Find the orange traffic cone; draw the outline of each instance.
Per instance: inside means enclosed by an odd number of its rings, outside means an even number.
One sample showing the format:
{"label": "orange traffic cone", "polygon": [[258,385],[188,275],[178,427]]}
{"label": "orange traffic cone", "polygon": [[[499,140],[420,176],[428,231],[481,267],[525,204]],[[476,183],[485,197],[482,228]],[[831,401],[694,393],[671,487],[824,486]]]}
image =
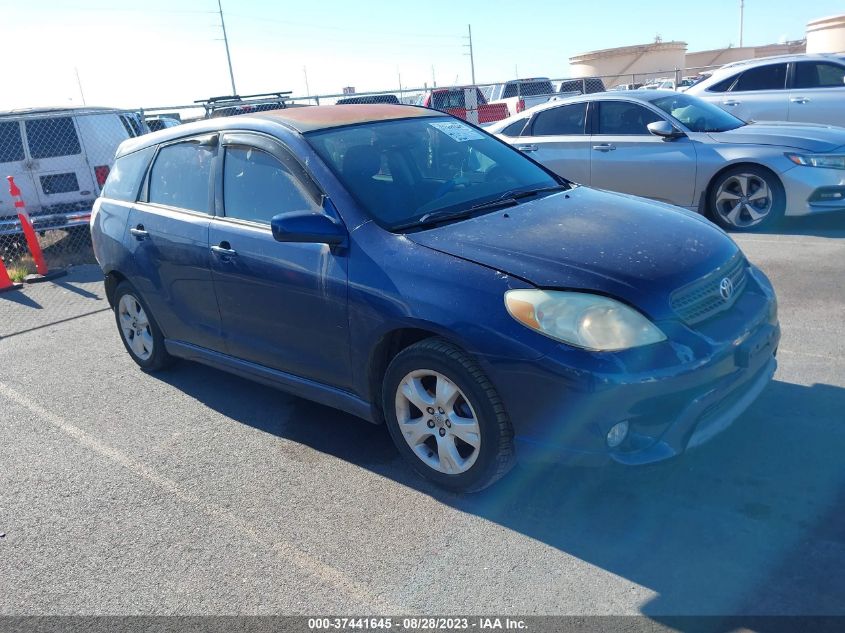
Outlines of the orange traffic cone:
{"label": "orange traffic cone", "polygon": [[36,235],[22,198],[21,192],[14,181],[14,176],[7,176],[10,194],[14,199],[14,205],[18,212],[18,217],[31,254],[35,262],[37,274],[27,276],[24,281],[31,283],[45,281],[65,275],[66,271],[62,269],[49,271]]}
{"label": "orange traffic cone", "polygon": [[20,288],[22,284],[12,282],[11,278],[9,276],[6,267],[1,257],[0,260],[0,292],[2,292],[15,289]]}

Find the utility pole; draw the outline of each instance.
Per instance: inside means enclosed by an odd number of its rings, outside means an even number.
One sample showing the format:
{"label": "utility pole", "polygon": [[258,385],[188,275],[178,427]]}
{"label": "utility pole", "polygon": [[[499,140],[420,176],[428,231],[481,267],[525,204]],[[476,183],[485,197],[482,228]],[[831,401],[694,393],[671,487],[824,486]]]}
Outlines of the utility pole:
{"label": "utility pole", "polygon": [[306,91],[306,96],[310,96],[310,91],[308,79],[307,68],[306,66],[303,66],[303,70],[305,83]]}
{"label": "utility pole", "polygon": [[230,53],[227,36],[221,1],[222,0],[218,0],[219,13],[223,35],[223,39],[225,46],[232,91],[232,95],[237,95]]}
{"label": "utility pole", "polygon": [[469,48],[469,54],[471,65],[471,73],[472,85],[475,85],[476,82],[475,77],[474,62],[473,49],[472,38],[471,25],[468,25],[468,36],[466,36],[468,40],[468,44],[463,45]]}
{"label": "utility pole", "polygon": [[740,0],[740,13],[739,36],[739,48],[743,47],[744,13],[744,0]]}
{"label": "utility pole", "polygon": [[399,87],[400,102],[402,101],[403,93],[401,75],[399,68],[397,68],[397,73],[398,77]]}
{"label": "utility pole", "polygon": [[431,66],[432,74],[432,84],[433,88],[436,88],[437,87],[435,75],[435,70],[434,65]]}

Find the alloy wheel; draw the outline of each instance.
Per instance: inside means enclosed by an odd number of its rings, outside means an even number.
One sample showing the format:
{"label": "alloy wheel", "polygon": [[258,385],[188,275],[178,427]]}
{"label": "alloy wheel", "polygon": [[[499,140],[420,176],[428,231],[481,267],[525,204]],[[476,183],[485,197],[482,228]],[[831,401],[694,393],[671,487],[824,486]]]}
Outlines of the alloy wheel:
{"label": "alloy wheel", "polygon": [[441,373],[431,370],[416,370],[407,374],[399,384],[395,397],[396,416],[400,432],[408,445],[420,460],[434,470],[451,476],[469,471],[478,457],[481,444],[481,431],[474,409],[464,394],[454,382]]}
{"label": "alloy wheel", "polygon": [[751,173],[740,173],[726,178],[720,185],[715,196],[715,211],[726,224],[738,228],[745,228],[754,226],[764,221],[773,208],[773,199],[771,190],[765,179],[758,175]]}

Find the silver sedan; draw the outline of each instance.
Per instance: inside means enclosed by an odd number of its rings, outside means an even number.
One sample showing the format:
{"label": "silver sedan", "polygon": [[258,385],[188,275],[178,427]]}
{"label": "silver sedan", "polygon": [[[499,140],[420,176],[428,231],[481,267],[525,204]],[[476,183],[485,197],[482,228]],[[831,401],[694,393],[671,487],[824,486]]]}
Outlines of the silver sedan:
{"label": "silver sedan", "polygon": [[488,130],[569,180],[593,187],[648,197],[703,213],[726,229],[752,230],[776,223],[781,216],[845,210],[845,128],[808,124],[773,122],[747,123],[694,96],[676,92],[651,90],[593,94],[548,102],[492,125]]}

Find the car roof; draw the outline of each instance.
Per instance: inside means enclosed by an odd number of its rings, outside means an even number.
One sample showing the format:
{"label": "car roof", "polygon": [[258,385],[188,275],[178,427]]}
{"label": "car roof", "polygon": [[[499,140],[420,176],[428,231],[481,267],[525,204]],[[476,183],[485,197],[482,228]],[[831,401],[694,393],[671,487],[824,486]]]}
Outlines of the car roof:
{"label": "car roof", "polygon": [[112,113],[135,112],[135,110],[110,107],[84,106],[56,106],[54,107],[38,107],[0,110],[0,117],[9,116],[51,115],[70,114],[70,115],[83,114],[95,114]]}
{"label": "car roof", "polygon": [[842,57],[834,54],[820,53],[815,54],[809,53],[796,53],[789,54],[769,56],[736,61],[726,64],[717,70],[731,69],[742,67],[751,67],[759,65],[764,65],[773,62],[808,61],[843,61]]}
{"label": "car roof", "polygon": [[427,108],[408,105],[386,104],[347,104],[298,107],[279,109],[229,117],[212,118],[184,124],[124,141],[117,152],[122,155],[161,143],[196,135],[255,127],[267,129],[267,124],[278,124],[301,134],[339,127],[383,121],[415,118],[448,116],[445,113]]}

